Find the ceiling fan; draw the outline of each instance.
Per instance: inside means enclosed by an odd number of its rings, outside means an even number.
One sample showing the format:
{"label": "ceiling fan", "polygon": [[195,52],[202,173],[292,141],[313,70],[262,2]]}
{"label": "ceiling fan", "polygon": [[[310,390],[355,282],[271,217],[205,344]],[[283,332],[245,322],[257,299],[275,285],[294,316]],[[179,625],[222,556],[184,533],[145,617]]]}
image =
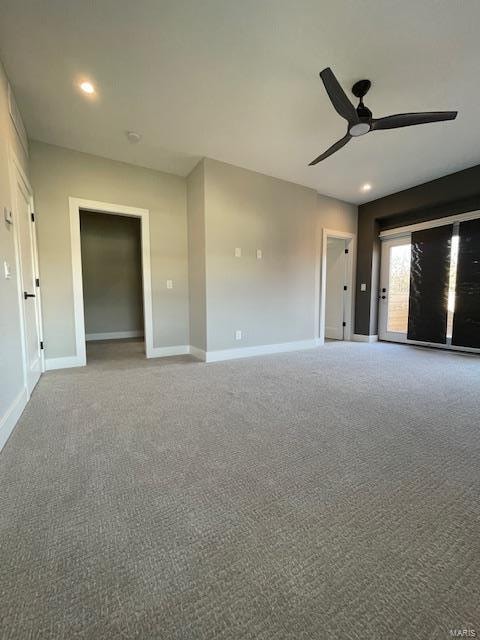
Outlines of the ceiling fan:
{"label": "ceiling fan", "polygon": [[330,67],[327,67],[319,73],[333,106],[339,115],[347,121],[348,127],[346,135],[311,162],[309,166],[315,165],[340,149],[349,142],[351,138],[361,136],[373,131],[391,129],[433,122],[452,120],[456,118],[458,111],[423,112],[396,114],[377,119],[372,117],[372,112],[363,104],[363,98],[371,87],[371,81],[366,79],[356,82],[352,88],[352,92],[359,100],[359,105],[355,108],[346,95]]}

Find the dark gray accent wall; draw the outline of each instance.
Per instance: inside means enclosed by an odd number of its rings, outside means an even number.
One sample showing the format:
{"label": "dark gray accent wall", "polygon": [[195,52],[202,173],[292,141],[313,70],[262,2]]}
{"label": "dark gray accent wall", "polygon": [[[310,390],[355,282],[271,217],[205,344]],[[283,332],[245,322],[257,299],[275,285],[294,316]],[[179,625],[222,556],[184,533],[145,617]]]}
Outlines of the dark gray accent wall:
{"label": "dark gray accent wall", "polygon": [[[381,230],[422,222],[469,211],[480,209],[480,164],[472,167],[359,206],[358,215],[358,243],[355,315],[355,333],[366,335],[377,334],[378,285],[380,265],[380,243],[378,235]],[[361,292],[361,283],[367,284],[367,291]]]}

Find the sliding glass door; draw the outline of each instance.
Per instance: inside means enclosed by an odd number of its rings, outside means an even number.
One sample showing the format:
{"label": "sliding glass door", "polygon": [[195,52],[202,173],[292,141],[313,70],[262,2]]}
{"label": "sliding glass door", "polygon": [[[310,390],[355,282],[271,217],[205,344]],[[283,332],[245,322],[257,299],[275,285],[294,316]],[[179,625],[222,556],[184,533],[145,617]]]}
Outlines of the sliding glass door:
{"label": "sliding glass door", "polygon": [[480,217],[468,221],[446,223],[428,228],[421,225],[409,232],[403,231],[402,235],[382,237],[381,270],[379,296],[379,338],[383,340],[467,350],[476,352],[480,350]]}

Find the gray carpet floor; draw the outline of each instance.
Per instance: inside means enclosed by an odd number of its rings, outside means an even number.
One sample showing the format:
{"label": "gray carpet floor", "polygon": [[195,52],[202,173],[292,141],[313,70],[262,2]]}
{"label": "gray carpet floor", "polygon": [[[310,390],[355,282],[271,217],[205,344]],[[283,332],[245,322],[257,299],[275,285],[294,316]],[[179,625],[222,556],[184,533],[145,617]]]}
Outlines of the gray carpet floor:
{"label": "gray carpet floor", "polygon": [[314,350],[204,365],[187,357],[144,361],[139,342],[90,345],[88,367],[44,374],[24,414],[0,456],[0,637],[4,640],[84,639],[253,640],[315,639],[362,640],[451,638],[450,629],[473,627],[480,636],[480,357],[388,344],[331,343]]}

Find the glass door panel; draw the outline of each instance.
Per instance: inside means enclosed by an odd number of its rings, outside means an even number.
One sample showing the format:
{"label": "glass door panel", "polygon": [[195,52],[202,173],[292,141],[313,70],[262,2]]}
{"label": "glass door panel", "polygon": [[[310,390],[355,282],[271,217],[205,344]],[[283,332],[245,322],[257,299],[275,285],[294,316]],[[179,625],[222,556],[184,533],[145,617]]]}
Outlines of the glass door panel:
{"label": "glass door panel", "polygon": [[409,302],[410,274],[411,248],[410,236],[384,241],[382,245],[382,259],[380,289],[379,330],[379,339],[404,342],[407,338]]}

